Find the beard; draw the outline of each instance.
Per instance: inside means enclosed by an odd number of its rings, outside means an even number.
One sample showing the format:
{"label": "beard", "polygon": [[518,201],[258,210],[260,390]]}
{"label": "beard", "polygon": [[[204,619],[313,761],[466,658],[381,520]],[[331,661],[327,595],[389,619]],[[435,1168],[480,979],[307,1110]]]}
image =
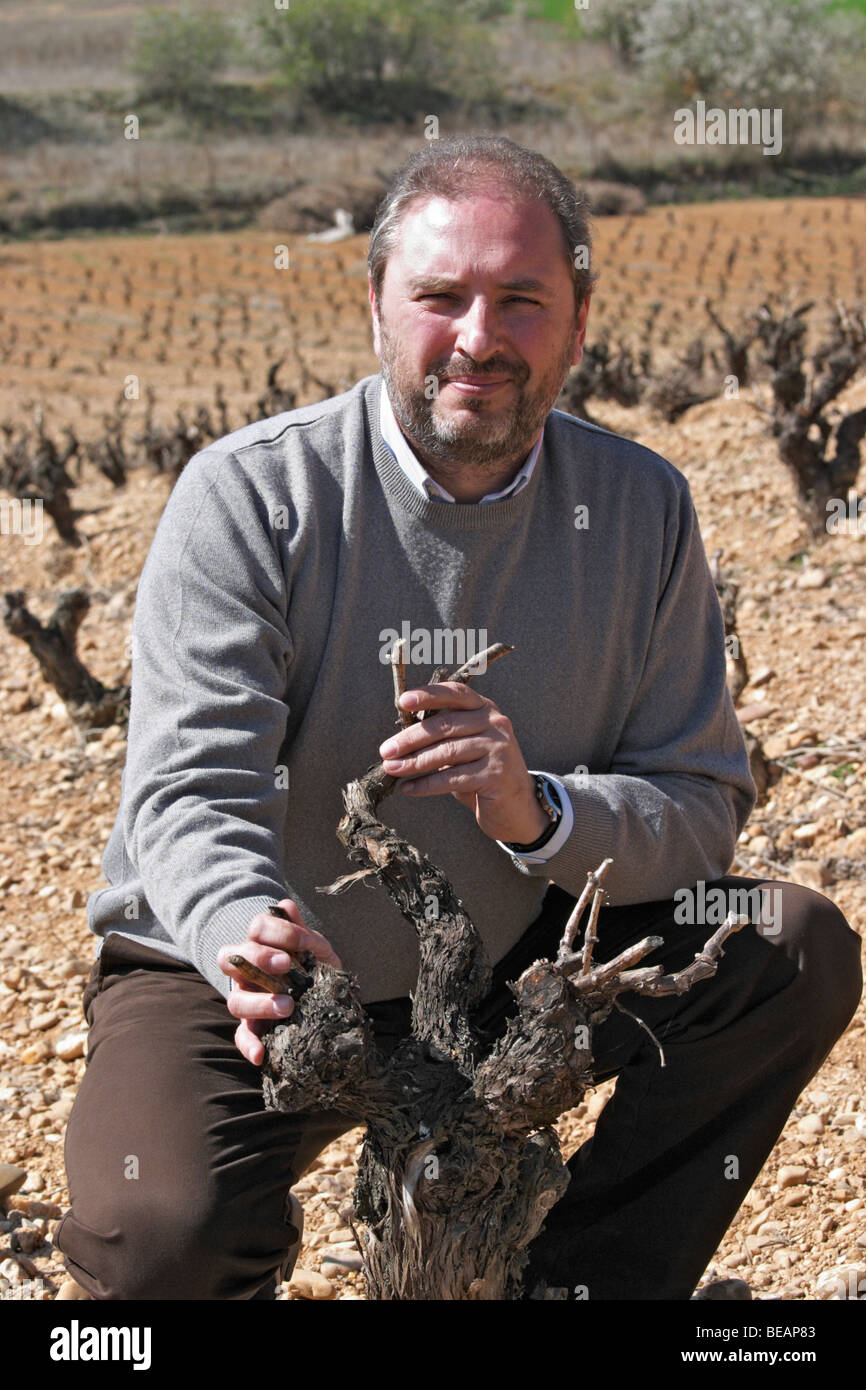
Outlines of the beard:
{"label": "beard", "polygon": [[[380,318],[380,363],[382,375],[396,420],[422,463],[434,465],[439,481],[465,476],[467,467],[479,474],[500,472],[505,463],[521,461],[529,452],[563,386],[573,360],[577,329],[572,329],[547,371],[531,388],[526,385],[530,374],[527,364],[496,359],[480,364],[462,356],[428,367],[428,377],[436,377],[436,393],[430,398],[430,386],[419,385],[413,374],[400,368],[406,358]],[[463,375],[510,379],[504,388],[505,404],[492,405],[493,398],[465,397],[454,412],[443,409],[438,399],[438,388],[451,378]]]}

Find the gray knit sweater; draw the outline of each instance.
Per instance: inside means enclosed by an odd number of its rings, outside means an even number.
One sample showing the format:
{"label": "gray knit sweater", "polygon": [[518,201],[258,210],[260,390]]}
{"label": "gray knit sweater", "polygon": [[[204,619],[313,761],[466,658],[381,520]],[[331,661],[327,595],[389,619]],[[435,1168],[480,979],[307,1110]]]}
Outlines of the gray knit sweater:
{"label": "gray knit sweater", "polygon": [[[427,500],[410,483],[378,432],[378,374],[340,396],[248,426],[212,444],[189,462],[167,502],[141,575],[133,624],[132,712],[119,811],[101,864],[108,884],[87,899],[88,922],[98,936],[119,932],[193,964],[224,995],[230,984],[215,962],[221,945],[244,939],[251,918],[288,895],[358,977],[365,1002],[408,994],[415,984],[418,957],[414,933],[379,886],[358,885],[330,898],[315,891],[350,869],[334,830],[342,814],[341,788],[377,759],[378,744],[395,729],[390,670],[383,660],[390,632],[409,622],[417,655],[436,664],[458,634],[468,653],[500,640],[516,648],[476,683],[510,717],[528,767],[559,775],[573,804],[575,828],[548,863],[519,868],[451,795],[412,800],[395,793],[383,806],[383,815],[446,872],[496,963],[536,918],[550,880],[577,896],[590,868],[613,856],[607,883],[612,904],[652,901],[729,872],[735,841],[756,799],[744,743],[726,687],[723,625],[687,482],[678,470],[646,447],[553,410],[531,482],[515,496],[486,506]],[[427,665],[409,671],[410,685],[430,679]]]}

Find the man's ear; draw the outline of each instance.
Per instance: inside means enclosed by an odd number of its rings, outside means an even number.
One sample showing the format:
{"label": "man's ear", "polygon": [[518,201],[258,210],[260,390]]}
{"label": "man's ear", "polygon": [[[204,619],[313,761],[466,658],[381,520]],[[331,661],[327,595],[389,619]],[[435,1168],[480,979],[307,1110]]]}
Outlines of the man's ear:
{"label": "man's ear", "polygon": [[572,365],[578,365],[583,355],[583,347],[587,330],[587,321],[590,304],[591,295],[587,295],[577,317],[575,347],[572,361]]}
{"label": "man's ear", "polygon": [[381,358],[381,349],[379,313],[372,278],[368,272],[368,297],[371,309],[373,337],[373,345],[374,351],[377,357]]}

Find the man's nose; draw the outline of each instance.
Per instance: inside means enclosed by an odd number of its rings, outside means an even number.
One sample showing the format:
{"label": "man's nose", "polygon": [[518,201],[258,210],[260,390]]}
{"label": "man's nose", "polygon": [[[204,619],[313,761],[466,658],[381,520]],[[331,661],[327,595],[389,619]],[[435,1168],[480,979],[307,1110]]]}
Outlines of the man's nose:
{"label": "man's nose", "polygon": [[490,303],[481,297],[475,297],[457,321],[457,335],[455,347],[465,355],[478,361],[488,358],[498,350],[500,330],[496,311]]}

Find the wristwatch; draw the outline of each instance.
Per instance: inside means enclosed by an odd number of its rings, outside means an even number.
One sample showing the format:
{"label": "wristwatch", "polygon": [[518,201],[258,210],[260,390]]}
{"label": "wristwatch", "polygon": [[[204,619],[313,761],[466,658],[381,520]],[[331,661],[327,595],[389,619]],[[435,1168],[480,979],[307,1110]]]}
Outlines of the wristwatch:
{"label": "wristwatch", "polygon": [[559,796],[556,789],[550,781],[541,774],[534,774],[535,794],[542,808],[550,819],[550,823],[538,839],[530,844],[504,842],[510,850],[520,853],[525,853],[542,848],[553,836],[563,814]]}

